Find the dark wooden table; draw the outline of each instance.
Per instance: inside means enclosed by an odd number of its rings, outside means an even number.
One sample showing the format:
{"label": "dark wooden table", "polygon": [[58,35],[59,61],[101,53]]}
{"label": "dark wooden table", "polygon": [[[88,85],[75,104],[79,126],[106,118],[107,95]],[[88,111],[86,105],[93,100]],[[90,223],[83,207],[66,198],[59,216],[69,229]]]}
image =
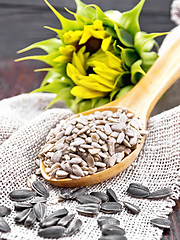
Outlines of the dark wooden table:
{"label": "dark wooden table", "polygon": [[[14,96],[24,93],[27,93],[39,87],[46,73],[44,72],[40,72],[34,73],[34,69],[37,69],[43,67],[43,64],[39,62],[35,61],[27,61],[15,63],[13,60],[6,60],[8,61],[3,60],[5,61],[0,61],[0,100]],[[177,202],[176,200],[176,205],[173,210],[172,214],[168,217],[172,223],[171,229],[166,231],[165,229],[163,236],[161,240],[180,240],[180,200],[178,200]]]}

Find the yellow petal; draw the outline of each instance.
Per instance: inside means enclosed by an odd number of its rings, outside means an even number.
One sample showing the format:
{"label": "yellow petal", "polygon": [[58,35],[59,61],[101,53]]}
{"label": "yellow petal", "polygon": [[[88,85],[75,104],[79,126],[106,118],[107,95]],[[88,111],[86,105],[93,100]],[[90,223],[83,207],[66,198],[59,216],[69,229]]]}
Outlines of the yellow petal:
{"label": "yellow petal", "polygon": [[67,44],[72,44],[77,43],[80,39],[83,33],[83,31],[79,30],[74,31],[70,30],[70,31],[64,33],[63,38],[64,38],[64,42]]}
{"label": "yellow petal", "polygon": [[92,80],[90,79],[86,79],[82,78],[79,82],[81,86],[88,87],[86,88],[90,89],[103,92],[109,92],[113,89],[106,87],[106,86],[94,81],[92,78]]}
{"label": "yellow petal", "polygon": [[90,31],[84,31],[82,36],[79,42],[79,45],[86,43],[89,39],[89,37],[90,39],[92,35]]}
{"label": "yellow petal", "polygon": [[101,48],[103,51],[107,51],[111,42],[112,38],[112,36],[110,36],[106,38],[102,41]]}
{"label": "yellow petal", "polygon": [[80,75],[80,73],[76,68],[75,66],[70,63],[68,63],[66,68],[67,74],[71,79],[72,77],[70,76],[77,74],[75,75]]}
{"label": "yellow petal", "polygon": [[95,30],[104,30],[104,28],[101,20],[96,20],[93,22],[93,26]]}
{"label": "yellow petal", "polygon": [[86,75],[86,71],[84,69],[83,65],[75,52],[73,54],[73,64],[77,69],[77,70],[81,73],[79,74]]}
{"label": "yellow petal", "polygon": [[109,68],[106,66],[106,68],[102,67],[101,66],[99,63],[95,65],[98,66],[93,68],[94,72],[101,76],[102,77],[107,79],[113,81],[117,78],[120,73],[120,72],[117,71],[113,69]]}
{"label": "yellow petal", "polygon": [[107,32],[104,30],[99,31],[101,30],[97,31],[93,31],[91,32],[92,36],[98,39],[105,39],[103,38],[107,37]]}
{"label": "yellow petal", "polygon": [[93,80],[98,82],[99,83],[104,85],[112,89],[114,88],[114,84],[116,84],[112,81],[107,80],[107,79],[100,76],[96,74],[89,74],[89,77],[93,79]]}
{"label": "yellow petal", "polygon": [[61,62],[66,63],[71,62],[71,58],[73,57],[70,56],[61,55],[59,56],[52,61],[57,62]]}
{"label": "yellow petal", "polygon": [[111,68],[116,69],[116,70],[121,72],[123,71],[122,66],[122,60],[115,56],[115,55],[108,51],[106,51],[107,56],[106,60],[106,64]]}
{"label": "yellow petal", "polygon": [[81,86],[76,86],[71,89],[71,94],[77,97],[84,98],[82,99],[87,99],[99,97],[102,97],[106,95],[106,93],[97,91],[91,90],[85,87]]}

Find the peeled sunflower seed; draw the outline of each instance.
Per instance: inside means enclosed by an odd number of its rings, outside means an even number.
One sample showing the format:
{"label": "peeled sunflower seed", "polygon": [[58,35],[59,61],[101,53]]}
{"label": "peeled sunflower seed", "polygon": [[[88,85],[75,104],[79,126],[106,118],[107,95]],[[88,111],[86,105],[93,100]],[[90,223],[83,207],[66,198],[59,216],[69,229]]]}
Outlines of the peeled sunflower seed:
{"label": "peeled sunflower seed", "polygon": [[74,218],[75,216],[75,214],[71,214],[69,215],[68,215],[60,219],[57,224],[59,226],[67,227]]}
{"label": "peeled sunflower seed", "polygon": [[118,199],[114,191],[110,188],[109,189],[108,188],[106,192],[109,198],[109,201],[114,202],[118,202]]}
{"label": "peeled sunflower seed", "polygon": [[119,220],[112,217],[106,216],[101,216],[101,217],[97,219],[98,224],[101,228],[103,226],[101,225],[107,224],[116,225],[120,225],[120,221]]}
{"label": "peeled sunflower seed", "polygon": [[94,196],[90,195],[79,195],[76,199],[77,201],[83,204],[88,203],[92,203],[101,204],[101,199],[98,198]]}
{"label": "peeled sunflower seed", "polygon": [[20,223],[24,221],[30,213],[31,211],[31,209],[26,209],[16,215],[15,219],[14,217],[15,222],[16,222]]}
{"label": "peeled sunflower seed", "polygon": [[140,184],[135,183],[131,183],[129,186],[128,190],[127,188],[127,193],[132,196],[135,197],[141,198],[145,198],[149,196],[149,189],[146,187]]}
{"label": "peeled sunflower seed", "polygon": [[124,229],[123,229],[116,225],[109,224],[105,224],[103,225],[102,226],[102,234],[103,236],[112,235],[125,235],[125,233]]}
{"label": "peeled sunflower seed", "polygon": [[27,227],[32,226],[36,220],[36,215],[33,209],[32,208],[26,219],[25,220],[24,225]]}
{"label": "peeled sunflower seed", "polygon": [[69,236],[73,235],[75,232],[79,231],[80,228],[82,224],[82,221],[79,219],[74,219],[70,224],[66,230],[65,229],[65,234]]}
{"label": "peeled sunflower seed", "polygon": [[102,236],[97,240],[127,240],[127,238],[123,235],[111,235],[107,236]]}
{"label": "peeled sunflower seed", "polygon": [[94,196],[100,199],[101,199],[102,202],[107,202],[109,199],[108,195],[102,192],[91,192],[90,195]]}
{"label": "peeled sunflower seed", "polygon": [[16,211],[21,211],[26,209],[29,208],[33,207],[31,203],[23,202],[25,203],[16,203],[15,202],[14,207]]}
{"label": "peeled sunflower seed", "polygon": [[101,211],[107,213],[114,213],[121,212],[122,210],[122,205],[120,203],[114,202],[104,202],[106,203],[102,203],[101,207]]}
{"label": "peeled sunflower seed", "polygon": [[30,200],[32,198],[36,195],[35,192],[31,191],[33,190],[23,189],[17,189],[19,190],[15,190],[10,193],[9,196],[10,197],[12,201],[18,201],[16,202]]}
{"label": "peeled sunflower seed", "polygon": [[87,204],[83,204],[77,207],[76,208],[77,212],[83,215],[88,216],[95,216],[99,214],[100,207],[99,204],[93,203],[89,203]]}
{"label": "peeled sunflower seed", "polygon": [[161,189],[151,193],[149,195],[147,198],[151,199],[155,199],[164,198],[172,194],[172,190],[169,188],[163,188],[165,189]]}
{"label": "peeled sunflower seed", "polygon": [[0,217],[3,217],[9,215],[11,213],[11,209],[5,206],[0,206]]}
{"label": "peeled sunflower seed", "polygon": [[60,209],[54,212],[47,217],[57,217],[61,218],[66,216],[68,214],[68,210],[65,208],[61,208],[63,209]]}
{"label": "peeled sunflower seed", "polygon": [[44,218],[46,214],[46,205],[43,203],[39,202],[35,204],[33,208],[36,216],[37,220],[42,221]]}
{"label": "peeled sunflower seed", "polygon": [[40,229],[38,232],[38,234],[40,237],[49,238],[59,238],[63,236],[65,228],[61,226],[50,226],[52,227],[48,227],[44,229]]}
{"label": "peeled sunflower seed", "polygon": [[34,191],[39,195],[43,197],[48,198],[49,196],[49,192],[46,186],[42,182],[38,181],[34,181],[32,184],[32,186],[31,186]]}
{"label": "peeled sunflower seed", "polygon": [[131,202],[126,202],[124,201],[123,203],[127,209],[131,211],[132,213],[137,214],[141,211],[139,207],[135,205],[130,203]]}
{"label": "peeled sunflower seed", "polygon": [[6,221],[1,217],[0,218],[0,231],[3,232],[7,232],[11,231],[10,227]]}
{"label": "peeled sunflower seed", "polygon": [[171,224],[172,223],[168,220],[170,219],[160,218],[156,218],[151,220],[150,219],[150,223],[151,223],[156,226],[160,228],[165,228],[169,229]]}

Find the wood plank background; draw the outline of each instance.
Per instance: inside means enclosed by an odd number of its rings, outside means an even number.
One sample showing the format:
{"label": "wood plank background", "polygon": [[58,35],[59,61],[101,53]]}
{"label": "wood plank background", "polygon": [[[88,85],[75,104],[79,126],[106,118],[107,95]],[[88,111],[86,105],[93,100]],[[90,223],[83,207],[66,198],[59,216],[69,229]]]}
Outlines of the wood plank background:
{"label": "wood plank background", "polygon": [[[13,59],[18,57],[16,53],[19,50],[37,41],[38,41],[53,37],[55,34],[51,31],[44,28],[44,26],[49,26],[57,28],[62,28],[58,20],[43,0],[29,0],[31,1],[23,0],[0,0],[0,59]],[[149,33],[152,32],[159,32],[168,31],[174,27],[174,23],[170,19],[170,10],[171,0],[146,0],[142,12],[140,19],[141,29]],[[104,10],[115,9],[123,12],[132,8],[140,1],[138,0],[83,0],[87,4],[94,3],[100,6]],[[66,17],[73,18],[70,14],[66,13],[64,9],[65,5],[69,10],[75,11],[76,7],[74,0],[49,0],[50,3],[61,13]],[[162,41],[163,37],[156,38],[160,44]]]}
{"label": "wood plank background", "polygon": [[[62,28],[59,21],[43,0],[0,0],[0,62],[10,60],[10,66],[13,60],[19,57],[27,56],[27,53],[18,55],[16,52],[21,49],[35,42],[47,39],[55,36],[55,33],[49,30],[44,28],[44,26],[50,26],[56,28]],[[166,32],[171,30],[175,25],[170,19],[170,7],[173,0],[146,0],[140,18],[141,30],[145,31],[149,33],[154,32]],[[180,81],[177,81],[164,95],[163,100],[159,101],[157,105],[153,111],[152,115],[156,114],[180,104],[180,99],[179,95]],[[123,12],[131,9],[140,1],[138,0],[82,0],[87,4],[94,3],[101,7],[103,11],[114,9]],[[72,18],[73,17],[64,10],[65,5],[69,10],[75,11],[76,7],[74,0],[48,0],[64,17]],[[0,78],[0,89],[7,89],[7,79],[4,78],[3,72],[3,68],[1,67]],[[31,50],[28,54],[31,55],[44,53],[42,50]],[[0,99],[4,97],[11,97],[6,90],[2,92]],[[164,37],[159,37],[155,39],[161,44]],[[15,77],[14,73],[11,73],[13,82]],[[20,93],[29,91],[25,89],[20,91]],[[37,73],[33,75],[35,80],[38,75]],[[18,66],[16,62],[12,67]],[[24,78],[26,78],[27,73],[24,73]],[[33,67],[34,61],[30,61],[32,64]],[[2,66],[4,66],[3,62]]]}

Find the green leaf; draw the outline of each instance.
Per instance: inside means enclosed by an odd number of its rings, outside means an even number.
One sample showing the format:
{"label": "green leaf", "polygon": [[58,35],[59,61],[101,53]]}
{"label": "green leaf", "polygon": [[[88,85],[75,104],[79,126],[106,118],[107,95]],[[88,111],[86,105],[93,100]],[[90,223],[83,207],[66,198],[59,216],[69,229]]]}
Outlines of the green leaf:
{"label": "green leaf", "polygon": [[114,22],[115,22],[119,24],[121,16],[122,16],[122,13],[116,10],[107,10],[109,11],[105,11],[104,14],[110,19]]}
{"label": "green leaf", "polygon": [[60,55],[59,51],[57,51],[50,54],[46,55],[45,55],[29,56],[21,58],[15,60],[15,62],[17,62],[25,60],[38,60],[46,63],[47,64],[48,64],[53,67],[57,66],[57,63],[55,62],[54,61],[55,58]]}
{"label": "green leaf", "polygon": [[142,66],[142,67],[145,72],[147,72],[149,69],[154,63],[157,59],[158,57],[157,53],[153,52],[143,52],[142,56],[143,54],[142,61],[143,59]]}
{"label": "green leaf", "polygon": [[123,28],[119,28],[119,39],[122,44],[127,47],[134,47],[134,43],[133,36],[125,30]]}
{"label": "green leaf", "polygon": [[79,103],[79,112],[83,112],[88,110],[91,109],[91,104],[92,106],[91,100],[85,100]]}
{"label": "green leaf", "polygon": [[43,27],[52,31],[56,32],[57,36],[58,35],[62,42],[62,45],[65,45],[63,36],[65,32],[63,29],[58,29],[47,26],[45,26]]}
{"label": "green leaf", "polygon": [[117,89],[113,90],[110,94],[110,101],[113,101],[114,96],[119,92],[119,89]]}
{"label": "green leaf", "polygon": [[36,48],[39,48],[47,52],[47,53],[51,53],[55,51],[58,51],[59,47],[62,46],[63,46],[62,41],[56,38],[52,38],[50,39],[49,39],[35,43],[17,52],[18,53],[22,53],[29,50]]}
{"label": "green leaf", "polygon": [[100,98],[100,99],[95,105],[96,108],[104,105],[110,102],[110,99],[108,98]]}
{"label": "green leaf", "polygon": [[[36,89],[33,91],[31,92],[43,92],[56,93],[56,94],[62,89],[66,89],[64,88],[68,86],[67,85],[62,83],[58,81],[54,81],[52,82],[47,85],[45,85],[37,89]],[[71,88],[70,89],[71,91]]]}
{"label": "green leaf", "polygon": [[138,32],[135,36],[134,41],[134,45],[136,50],[141,57],[143,57],[143,52],[149,52],[155,44],[155,42],[154,38],[160,36],[167,34],[168,33],[153,33],[149,34],[144,32]]}
{"label": "green leaf", "polygon": [[45,2],[54,13],[59,20],[62,26],[62,27],[65,31],[74,30],[79,30],[83,29],[84,25],[81,21],[79,21],[71,20],[67,19],[60,14],[47,0],[44,0]]}
{"label": "green leaf", "polygon": [[146,0],[141,0],[132,10],[122,13],[122,15],[118,23],[119,23],[122,28],[123,28],[133,36],[135,36],[136,33],[140,31],[139,20],[139,16],[145,1]]}
{"label": "green leaf", "polygon": [[142,62],[142,60],[139,60],[135,62],[131,67],[131,81],[133,84],[137,84],[137,82],[141,79],[143,75],[146,76],[146,74],[142,68],[141,66]]}
{"label": "green leaf", "polygon": [[127,85],[131,84],[131,80],[130,82],[131,77],[131,73],[129,72],[123,72],[122,74],[118,76],[117,80],[117,84],[118,83],[120,87],[123,87]]}
{"label": "green leaf", "polygon": [[74,98],[71,94],[70,92],[71,88],[69,87],[68,87],[61,89],[57,94],[57,95],[48,105],[45,109],[46,110],[52,106],[54,104],[60,101],[68,99],[72,99]]}
{"label": "green leaf", "polygon": [[93,7],[87,7],[89,6],[85,4],[79,0],[75,0],[77,7],[76,13],[81,16],[87,18],[88,18],[92,20],[92,19],[96,19],[96,13],[95,9],[91,8]]}
{"label": "green leaf", "polygon": [[126,65],[127,67],[131,68],[131,65],[139,59],[139,57],[137,53],[134,49],[128,48],[123,48],[121,54],[122,59]]}
{"label": "green leaf", "polygon": [[134,86],[135,85],[130,85],[126,86],[121,89],[120,90],[118,94],[116,95],[116,99],[117,99],[123,96],[131,90]]}
{"label": "green leaf", "polygon": [[95,18],[97,18],[103,22],[103,25],[107,26],[112,28],[114,25],[112,22],[112,21],[109,20],[107,16],[98,6],[94,4],[91,4],[86,7],[88,7],[92,6],[96,9],[97,13],[97,17]]}

